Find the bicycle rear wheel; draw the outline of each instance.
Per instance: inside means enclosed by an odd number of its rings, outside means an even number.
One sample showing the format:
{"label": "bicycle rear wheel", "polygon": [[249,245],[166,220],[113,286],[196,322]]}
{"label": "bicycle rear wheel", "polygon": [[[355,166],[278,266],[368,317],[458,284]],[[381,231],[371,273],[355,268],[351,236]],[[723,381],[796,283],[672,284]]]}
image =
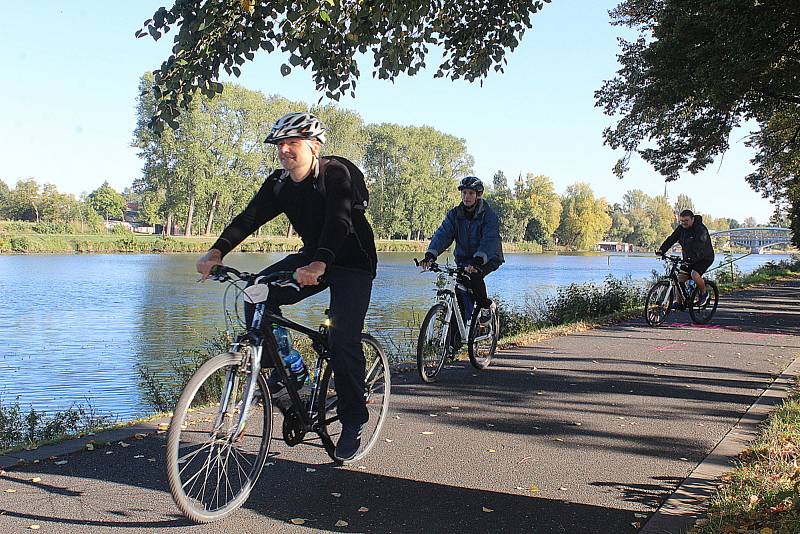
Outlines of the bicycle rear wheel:
{"label": "bicycle rear wheel", "polygon": [[263,376],[258,375],[255,395],[244,430],[237,435],[236,430],[242,411],[244,390],[251,374],[245,354],[228,352],[213,357],[198,369],[185,387],[177,403],[167,436],[166,462],[170,491],[179,509],[192,521],[206,523],[225,517],[242,505],[248,497],[260,474],[267,457],[272,429],[272,410],[270,394]]}
{"label": "bicycle rear wheel", "polygon": [[[363,429],[359,451],[348,463],[357,461],[365,456],[376,443],[388,412],[391,383],[389,364],[383,348],[375,338],[368,334],[362,334],[362,345],[366,362],[365,393],[366,404],[369,418]],[[317,411],[319,431],[327,436],[329,444],[335,444],[341,432],[341,425],[337,413],[337,399],[335,387],[335,377],[329,364],[325,366],[320,384],[320,394]],[[325,448],[331,458],[338,462],[334,455],[334,449],[329,446]]]}
{"label": "bicycle rear wheel", "polygon": [[672,286],[670,280],[661,280],[652,286],[647,295],[645,302],[645,317],[649,326],[660,326],[664,321],[672,309],[673,297]]}
{"label": "bicycle rear wheel", "polygon": [[448,307],[441,303],[437,303],[431,307],[421,325],[417,346],[417,367],[420,378],[427,383],[431,383],[435,381],[445,362],[450,346],[450,324],[446,319]]}
{"label": "bicycle rear wheel", "polygon": [[707,324],[713,316],[717,308],[719,295],[716,283],[712,281],[707,280],[705,281],[708,298],[705,302],[700,303],[700,292],[699,288],[695,287],[692,292],[690,298],[689,312],[692,319],[696,324]]}
{"label": "bicycle rear wheel", "polygon": [[480,316],[481,310],[476,306],[472,317],[468,339],[468,353],[470,361],[473,367],[480,370],[488,367],[495,353],[499,336],[499,321],[497,316],[496,309],[490,308],[490,317],[488,321],[480,322]]}

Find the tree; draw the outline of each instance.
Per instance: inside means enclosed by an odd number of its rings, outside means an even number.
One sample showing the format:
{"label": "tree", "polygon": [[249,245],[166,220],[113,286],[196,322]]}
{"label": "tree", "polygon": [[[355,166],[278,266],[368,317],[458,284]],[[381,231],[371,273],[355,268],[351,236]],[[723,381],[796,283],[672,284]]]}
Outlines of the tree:
{"label": "tree", "polygon": [[497,192],[509,189],[508,185],[508,181],[505,175],[502,170],[499,170],[493,175],[492,188],[495,192]]}
{"label": "tree", "polygon": [[87,199],[87,203],[99,214],[107,219],[114,218],[120,220],[122,219],[126,206],[123,196],[110,186],[106,181],[97,189],[90,193]]}
{"label": "tree", "polygon": [[796,164],[800,147],[800,3],[777,0],[739,0],[717,1],[695,0],[624,0],[611,13],[613,23],[637,30],[640,36],[634,41],[621,41],[620,70],[595,93],[596,102],[610,116],[621,116],[615,127],[604,131],[605,142],[614,149],[620,148],[625,152],[614,168],[619,176],[625,173],[632,153],[637,153],[668,180],[676,180],[682,172],[698,173],[728,149],[731,130],[746,120],[756,121],[759,130],[747,143],[758,151],[753,161],[758,170],[747,178],[756,189],[776,200],[790,202],[795,214],[800,207],[793,200],[799,199]]}
{"label": "tree", "polygon": [[10,192],[9,205],[9,216],[11,219],[31,221],[38,223],[40,220],[41,188],[34,178],[30,178],[26,180],[21,180],[17,182],[14,190]]}
{"label": "tree", "polygon": [[318,90],[334,100],[349,91],[353,96],[360,73],[355,56],[371,51],[374,61],[374,75],[381,79],[393,80],[402,73],[413,75],[426,66],[425,61],[431,46],[441,50],[442,60],[434,76],[473,81],[484,77],[492,70],[503,71],[506,50],[515,49],[526,30],[531,27],[531,16],[543,7],[543,1],[515,2],[495,2],[490,0],[425,2],[332,1],[323,3],[306,1],[257,2],[253,0],[210,2],[202,0],[180,0],[169,9],[161,6],[136,34],[137,38],[149,35],[156,40],[173,28],[178,29],[172,53],[155,73],[154,95],[157,101],[152,123],[157,130],[163,129],[165,122],[175,129],[180,109],[187,109],[197,90],[209,98],[223,91],[222,84],[216,81],[221,70],[239,77],[243,62],[253,59],[259,50],[284,52],[287,61],[280,68],[285,77],[293,67],[310,68]]}
{"label": "tree", "polygon": [[674,205],[674,213],[679,214],[683,211],[687,209],[695,213],[696,209],[691,198],[684,194],[679,194]]}
{"label": "tree", "polygon": [[743,223],[743,227],[746,228],[755,228],[757,225],[756,219],[752,217],[748,217],[744,219]]}
{"label": "tree", "polygon": [[561,222],[556,233],[560,243],[573,248],[585,250],[594,248],[596,242],[600,240],[610,227],[611,219],[607,213],[607,203],[603,198],[596,199],[589,184],[579,182],[568,187],[561,199],[563,209],[561,215]]}

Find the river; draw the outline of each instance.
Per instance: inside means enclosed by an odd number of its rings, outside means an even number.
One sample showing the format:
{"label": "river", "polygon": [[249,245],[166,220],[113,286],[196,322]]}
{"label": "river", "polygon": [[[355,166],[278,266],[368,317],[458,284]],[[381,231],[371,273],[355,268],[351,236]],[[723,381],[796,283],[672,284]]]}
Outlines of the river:
{"label": "river", "polygon": [[[225,327],[222,312],[223,285],[214,282],[198,283],[194,269],[195,255],[34,255],[0,256],[1,290],[6,303],[0,310],[0,399],[5,405],[18,398],[24,409],[31,405],[38,410],[54,410],[89,401],[98,412],[125,420],[148,413],[136,368],[139,364],[160,373],[168,373],[180,352],[199,346],[215,332]],[[490,295],[499,295],[507,302],[519,305],[527,298],[540,299],[553,294],[557,287],[574,282],[601,282],[608,274],[640,280],[649,278],[653,269],[661,270],[661,263],[654,256],[626,255],[508,254],[506,265],[486,279]],[[419,272],[413,264],[414,253],[382,253],[374,288],[367,328],[385,339],[407,339],[416,335],[412,328],[432,302],[435,275]],[[285,311],[287,315],[318,325],[328,294],[323,293]],[[255,271],[279,258],[284,254],[230,254],[226,263],[242,270]],[[781,255],[750,255],[737,263],[745,273],[768,261],[778,261],[789,257]]]}

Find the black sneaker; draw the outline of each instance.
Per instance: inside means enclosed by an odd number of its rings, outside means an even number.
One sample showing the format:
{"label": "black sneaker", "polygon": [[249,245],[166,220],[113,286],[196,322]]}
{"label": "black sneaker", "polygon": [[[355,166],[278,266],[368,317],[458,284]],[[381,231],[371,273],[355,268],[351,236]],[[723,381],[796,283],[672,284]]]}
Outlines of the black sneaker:
{"label": "black sneaker", "polygon": [[345,462],[351,461],[357,454],[360,448],[361,442],[361,436],[364,426],[363,424],[351,425],[343,425],[339,440],[336,446],[334,453],[335,458],[340,461]]}

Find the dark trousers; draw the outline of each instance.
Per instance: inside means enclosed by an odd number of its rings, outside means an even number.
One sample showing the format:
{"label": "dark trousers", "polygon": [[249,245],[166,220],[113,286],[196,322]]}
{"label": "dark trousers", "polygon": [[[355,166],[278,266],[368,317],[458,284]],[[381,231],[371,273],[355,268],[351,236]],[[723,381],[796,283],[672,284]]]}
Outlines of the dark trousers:
{"label": "dark trousers", "polygon": [[[361,342],[364,321],[370,301],[372,285],[372,274],[366,271],[330,266],[324,274],[325,284],[302,287],[300,291],[286,287],[271,287],[266,304],[268,309],[278,313],[280,306],[294,304],[329,287],[330,291],[330,312],[329,345],[338,401],[337,413],[342,424],[363,424],[369,419],[365,398],[365,385],[366,363]],[[262,275],[280,271],[293,271],[310,263],[311,259],[303,253],[290,255],[261,271]],[[249,325],[253,314],[252,305],[245,311]]]}
{"label": "dark trousers", "polygon": [[499,264],[494,261],[491,261],[481,267],[479,271],[469,274],[469,287],[472,291],[475,300],[475,304],[480,308],[488,308],[492,302],[488,297],[487,290],[484,278],[499,267]]}

